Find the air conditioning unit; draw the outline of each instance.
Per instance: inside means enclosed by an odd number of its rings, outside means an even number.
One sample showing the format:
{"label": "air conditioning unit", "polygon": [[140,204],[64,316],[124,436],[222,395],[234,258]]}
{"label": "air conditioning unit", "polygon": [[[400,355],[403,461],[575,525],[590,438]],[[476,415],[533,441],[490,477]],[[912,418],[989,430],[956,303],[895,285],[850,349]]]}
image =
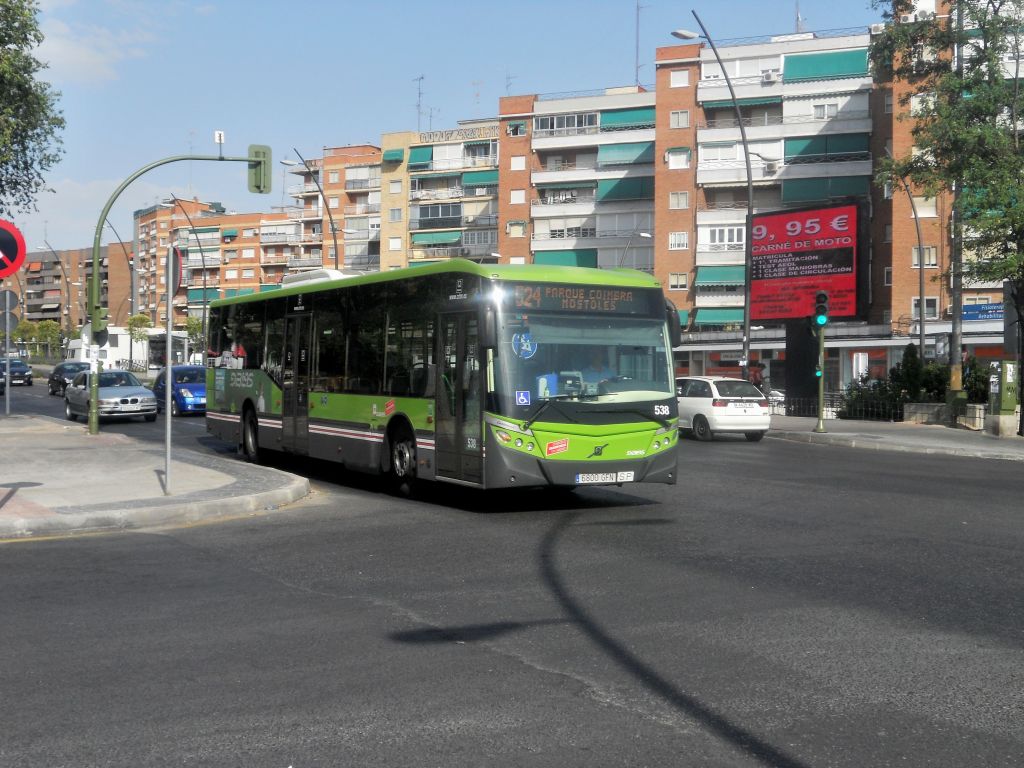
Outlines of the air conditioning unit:
{"label": "air conditioning unit", "polygon": [[916,17],[918,21],[926,21],[934,18],[936,14],[930,11],[923,10],[917,12]]}
{"label": "air conditioning unit", "polygon": [[767,83],[774,83],[778,81],[778,73],[774,71],[767,71],[762,74],[762,82]]}
{"label": "air conditioning unit", "polygon": [[903,14],[900,18],[901,23],[914,23],[917,19],[917,14]]}
{"label": "air conditioning unit", "polygon": [[766,174],[773,174],[777,173],[778,169],[778,163],[773,161],[769,161],[765,163],[764,169]]}
{"label": "air conditioning unit", "polygon": [[880,34],[884,33],[885,29],[885,24],[881,23],[878,23],[870,25],[870,33],[873,35]]}
{"label": "air conditioning unit", "polygon": [[467,247],[464,247],[460,249],[460,255],[465,257],[471,255],[471,249]]}

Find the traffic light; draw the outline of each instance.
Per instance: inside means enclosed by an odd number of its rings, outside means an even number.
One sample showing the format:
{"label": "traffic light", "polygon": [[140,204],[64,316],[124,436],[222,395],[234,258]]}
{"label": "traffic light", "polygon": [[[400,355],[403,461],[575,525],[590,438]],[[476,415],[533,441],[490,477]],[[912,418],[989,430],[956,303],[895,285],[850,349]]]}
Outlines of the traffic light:
{"label": "traffic light", "polygon": [[828,324],[829,304],[829,297],[827,292],[823,291],[818,291],[815,297],[815,305],[813,319],[813,324],[817,327],[822,327]]}
{"label": "traffic light", "polygon": [[820,379],[823,375],[823,373],[822,369],[820,365],[816,365],[815,370],[815,375],[816,379]]}
{"label": "traffic light", "polygon": [[90,343],[97,346],[101,347],[105,345],[108,339],[108,311],[106,307],[96,307],[92,314],[91,327],[92,325]]}
{"label": "traffic light", "polygon": [[253,193],[270,193],[272,170],[271,166],[272,158],[271,147],[264,145],[250,145],[248,152],[248,190]]}

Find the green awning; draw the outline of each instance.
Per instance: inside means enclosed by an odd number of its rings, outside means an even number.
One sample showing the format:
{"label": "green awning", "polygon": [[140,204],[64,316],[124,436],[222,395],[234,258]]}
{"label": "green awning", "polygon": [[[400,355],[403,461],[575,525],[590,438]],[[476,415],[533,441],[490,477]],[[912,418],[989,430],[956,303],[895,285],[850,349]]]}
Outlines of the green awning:
{"label": "green awning", "polygon": [[418,267],[441,263],[440,261],[436,260],[425,260],[411,259],[408,263],[408,267]]}
{"label": "green awning", "polygon": [[[456,170],[450,170],[452,171],[424,173],[417,173],[411,178],[416,179],[425,179],[460,176],[461,172]],[[415,169],[409,169],[411,170],[415,172]]]}
{"label": "green awning", "polygon": [[[202,303],[203,301],[203,288],[198,288],[196,289],[189,289],[187,293],[187,300],[189,304]],[[215,288],[206,288],[206,301],[212,301],[220,298],[219,289]]]}
{"label": "green awning", "polygon": [[654,152],[655,146],[654,142],[640,142],[636,143],[604,145],[598,146],[597,166],[640,164],[649,164],[654,162]]}
{"label": "green awning", "polygon": [[410,167],[416,165],[426,165],[432,163],[432,155],[433,145],[423,146],[411,147],[409,157],[408,164]]}
{"label": "green awning", "polygon": [[[774,97],[764,97],[742,98],[736,100],[740,107],[775,104],[782,104],[782,96],[776,96]],[[726,100],[717,100],[704,102],[700,105],[705,109],[728,108],[733,108],[733,102],[730,98]]]}
{"label": "green awning", "polygon": [[605,179],[598,181],[596,196],[596,202],[602,202],[616,200],[629,200],[654,199],[654,177],[640,177],[636,178]]}
{"label": "green awning", "polygon": [[483,146],[490,146],[492,140],[488,139],[486,140],[480,140],[468,141],[464,142],[463,147]]}
{"label": "green awning", "polygon": [[783,82],[795,82],[868,76],[868,64],[867,47],[849,50],[804,54],[786,55],[784,59],[783,74]]}
{"label": "green awning", "polygon": [[696,310],[695,325],[722,325],[739,324],[743,322],[744,310],[741,308],[717,308],[713,309],[700,309]]}
{"label": "green awning", "polygon": [[827,140],[826,136],[815,136],[811,137],[787,138],[784,141],[784,156],[787,163],[790,163],[794,158],[809,157],[824,157],[827,153]]}
{"label": "green awning", "polygon": [[570,250],[546,251],[538,251],[534,253],[533,264],[564,266],[573,266],[597,268],[597,249],[572,249]]}
{"label": "green awning", "polygon": [[687,327],[689,323],[689,310],[677,310],[680,326],[683,328]]}
{"label": "green awning", "polygon": [[745,268],[742,264],[734,266],[698,266],[696,278],[694,282],[695,286],[741,285],[745,284]]}
{"label": "green awning", "polygon": [[262,284],[260,287],[260,292],[267,292],[275,290],[279,290],[282,286],[278,283],[274,283],[272,284]]}
{"label": "green awning", "polygon": [[390,163],[393,162],[401,162],[404,158],[404,149],[398,148],[400,149],[393,149],[385,150],[382,155],[382,161]]}
{"label": "green awning", "polygon": [[226,229],[221,232],[222,237],[238,237],[238,230],[233,228],[231,229]]}
{"label": "green awning", "polygon": [[597,186],[597,182],[593,180],[589,181],[584,181],[571,182],[547,183],[542,182],[537,184],[537,188],[541,190],[579,189],[592,189]]}
{"label": "green awning", "polygon": [[424,232],[412,234],[412,245],[449,245],[461,242],[462,231],[439,231],[437,232]]}
{"label": "green awning", "polygon": [[782,180],[782,199],[783,203],[822,201],[832,198],[867,195],[870,191],[871,177],[867,176],[836,176],[828,177]]}
{"label": "green awning", "polygon": [[490,186],[497,185],[499,172],[496,168],[495,170],[490,170],[470,172],[466,172],[462,174],[462,184],[464,187],[469,186]]}
{"label": "green awning", "polygon": [[600,128],[605,129],[609,128],[620,129],[646,127],[655,127],[655,107],[650,107],[604,111],[600,112]]}
{"label": "green awning", "polygon": [[256,292],[256,288],[249,288],[231,289],[224,289],[224,298],[228,298],[252,294]]}

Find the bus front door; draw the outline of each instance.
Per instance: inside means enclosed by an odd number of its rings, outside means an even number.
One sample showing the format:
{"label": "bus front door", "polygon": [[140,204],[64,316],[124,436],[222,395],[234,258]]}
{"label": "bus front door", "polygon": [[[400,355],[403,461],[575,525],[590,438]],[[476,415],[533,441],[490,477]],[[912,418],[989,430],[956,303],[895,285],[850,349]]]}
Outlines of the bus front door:
{"label": "bus front door", "polygon": [[282,446],[284,450],[304,455],[308,453],[308,404],[310,359],[310,330],[311,324],[309,315],[290,315],[286,317],[285,340],[285,350],[282,375]]}
{"label": "bus front door", "polygon": [[442,314],[438,336],[440,345],[437,366],[435,431],[436,473],[438,477],[478,484],[482,482],[482,411],[483,379],[479,353],[478,322],[475,313]]}

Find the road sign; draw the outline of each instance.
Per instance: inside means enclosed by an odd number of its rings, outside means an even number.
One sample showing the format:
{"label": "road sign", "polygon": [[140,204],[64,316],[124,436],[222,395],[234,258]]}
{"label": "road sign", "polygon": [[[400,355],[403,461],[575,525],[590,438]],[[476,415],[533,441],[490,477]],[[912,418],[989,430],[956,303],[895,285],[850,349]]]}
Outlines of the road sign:
{"label": "road sign", "polygon": [[0,311],[16,312],[18,308],[18,297],[13,291],[7,290],[0,290]]}
{"label": "road sign", "polygon": [[26,256],[25,240],[21,232],[10,222],[0,219],[0,278],[6,277],[17,271],[22,265]]}

